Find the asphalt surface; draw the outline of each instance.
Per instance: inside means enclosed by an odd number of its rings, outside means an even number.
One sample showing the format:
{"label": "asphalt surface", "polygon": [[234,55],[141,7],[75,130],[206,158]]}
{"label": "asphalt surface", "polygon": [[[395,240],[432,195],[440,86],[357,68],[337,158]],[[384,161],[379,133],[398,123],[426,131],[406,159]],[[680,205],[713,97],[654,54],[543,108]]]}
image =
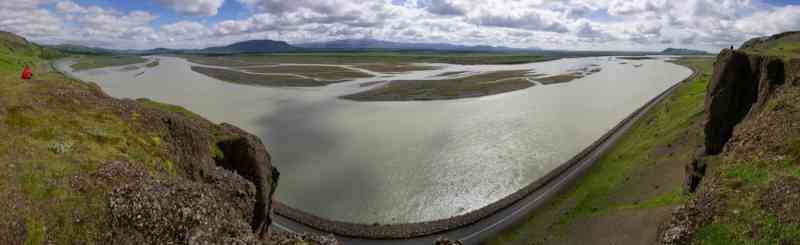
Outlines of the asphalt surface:
{"label": "asphalt surface", "polygon": [[[584,173],[621,139],[624,134],[642,117],[656,105],[674,91],[681,82],[671,87],[630,115],[597,142],[585,150],[579,158],[542,186],[525,197],[505,208],[472,224],[452,229],[444,232],[409,239],[383,240],[366,239],[340,236],[335,237],[345,245],[362,244],[379,244],[394,245],[417,244],[433,244],[437,238],[442,237],[461,241],[465,244],[480,244],[504,230],[526,219],[532,211],[545,204],[563,190],[567,188],[579,177]],[[327,234],[320,231],[289,219],[278,214],[274,214],[273,221],[273,227],[283,231]],[[693,78],[697,74],[695,73],[686,80]]]}

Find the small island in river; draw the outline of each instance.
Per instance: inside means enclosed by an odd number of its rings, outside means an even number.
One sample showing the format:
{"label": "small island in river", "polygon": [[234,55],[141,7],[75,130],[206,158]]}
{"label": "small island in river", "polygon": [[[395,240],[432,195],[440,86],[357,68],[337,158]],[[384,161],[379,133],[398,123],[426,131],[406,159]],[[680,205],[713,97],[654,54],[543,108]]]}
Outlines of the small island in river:
{"label": "small island in river", "polygon": [[491,72],[468,77],[439,80],[403,80],[389,81],[385,84],[370,90],[341,97],[344,99],[359,101],[400,101],[423,100],[442,100],[485,96],[490,95],[504,93],[527,88],[536,85],[528,80],[530,71],[528,70],[516,70],[514,71],[503,71]]}
{"label": "small island in river", "polygon": [[324,86],[330,84],[348,81],[354,79],[372,77],[372,75],[358,71],[341,67],[334,66],[302,65],[272,65],[268,66],[261,66],[242,68],[218,68],[198,66],[192,66],[191,70],[216,79],[232,83],[250,85],[270,86],[279,87],[283,86],[288,87],[301,87]]}

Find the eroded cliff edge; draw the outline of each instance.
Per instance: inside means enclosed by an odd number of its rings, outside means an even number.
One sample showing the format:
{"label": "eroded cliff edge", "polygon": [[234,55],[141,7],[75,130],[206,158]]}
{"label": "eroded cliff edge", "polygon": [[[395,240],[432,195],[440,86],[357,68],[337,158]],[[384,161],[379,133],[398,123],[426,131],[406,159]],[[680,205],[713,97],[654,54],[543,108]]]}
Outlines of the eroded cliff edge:
{"label": "eroded cliff edge", "polygon": [[[800,172],[798,167],[799,153],[800,126],[796,123],[800,118],[800,59],[792,54],[780,55],[754,48],[760,41],[752,41],[741,50],[724,49],[718,56],[714,66],[714,73],[708,86],[705,102],[704,144],[699,146],[694,158],[686,167],[685,190],[694,194],[686,204],[674,211],[671,220],[661,229],[660,242],[664,244],[689,244],[704,239],[731,238],[726,242],[746,242],[755,241],[778,242],[800,242],[800,235],[782,236],[770,233],[790,233],[800,227],[795,217],[800,217],[800,205],[784,205],[779,203],[800,203],[800,193],[794,192]],[[781,45],[772,43],[761,45],[766,48],[773,48]],[[782,40],[786,35],[782,36],[764,41]],[[761,226],[772,228],[762,230]],[[734,234],[748,234],[742,237]]]}
{"label": "eroded cliff edge", "polygon": [[112,242],[122,241],[147,244],[160,243],[210,243],[215,244],[256,243],[266,236],[270,223],[271,199],[277,185],[278,171],[272,165],[266,149],[258,138],[229,124],[215,125],[201,118],[188,116],[141,105],[150,101],[117,100],[102,93],[98,88],[90,92],[70,90],[56,91],[61,99],[74,100],[81,104],[106,107],[133,122],[136,129],[160,141],[159,146],[165,149],[165,160],[173,164],[163,166],[167,171],[153,171],[147,168],[147,163],[138,162],[134,159],[124,159],[104,164],[93,177],[97,181],[109,186],[108,202]]}
{"label": "eroded cliff edge", "polygon": [[282,244],[294,242],[320,243],[336,241],[318,236],[268,232],[273,205],[272,197],[277,187],[279,173],[273,166],[267,149],[257,137],[229,124],[215,124],[181,107],[146,100],[115,99],[106,94],[96,85],[70,79],[52,70],[49,61],[26,50],[43,49],[11,33],[0,33],[11,38],[0,38],[0,46],[13,48],[0,50],[5,54],[0,61],[8,63],[24,62],[37,70],[33,80],[19,80],[15,70],[0,70],[0,147],[0,211],[0,244]]}

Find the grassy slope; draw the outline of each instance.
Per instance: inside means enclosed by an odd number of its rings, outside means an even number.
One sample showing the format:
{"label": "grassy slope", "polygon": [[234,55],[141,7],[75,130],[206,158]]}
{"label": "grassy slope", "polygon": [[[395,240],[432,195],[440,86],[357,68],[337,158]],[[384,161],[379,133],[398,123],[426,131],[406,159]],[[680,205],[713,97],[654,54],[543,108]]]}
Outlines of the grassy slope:
{"label": "grassy slope", "polygon": [[62,57],[61,53],[47,49],[33,43],[29,43],[25,40],[15,35],[0,31],[0,73],[7,74],[18,72],[26,65],[34,67],[39,64],[40,60],[43,58],[51,58]]}
{"label": "grassy slope", "polygon": [[747,52],[763,54],[787,58],[796,58],[800,57],[800,33],[796,33],[794,34],[790,34],[778,39],[768,41],[760,43],[746,49]]}
{"label": "grassy slope", "polygon": [[[660,182],[649,177],[655,173],[659,175],[668,175],[665,171],[683,171],[682,164],[692,156],[695,145],[700,139],[687,136],[699,132],[698,124],[702,118],[703,104],[706,86],[710,77],[712,60],[708,59],[684,59],[679,62],[703,70],[701,77],[682,85],[671,95],[652,110],[629,131],[621,141],[567,191],[530,216],[528,220],[493,239],[489,244],[521,244],[542,243],[583,243],[580,241],[594,241],[591,243],[603,243],[603,240],[593,236],[603,233],[601,229],[607,229],[605,236],[625,236],[622,227],[596,227],[606,220],[634,219],[629,214],[639,214],[638,210],[656,209],[680,203],[685,199],[680,188],[680,179],[676,181],[664,180]],[[642,189],[654,186],[654,189]]]}
{"label": "grassy slope", "polygon": [[[123,118],[109,108],[84,104],[58,95],[58,91],[91,91],[97,89],[94,85],[72,80],[60,74],[37,69],[35,80],[23,81],[18,78],[19,68],[0,65],[0,139],[0,197],[0,210],[13,210],[13,212],[0,212],[0,244],[70,244],[93,243],[106,235],[109,224],[105,224],[108,204],[105,196],[109,187],[98,183],[91,176],[109,160],[128,159],[146,164],[149,170],[176,174],[160,136],[135,129],[136,114]],[[8,52],[0,54],[0,64],[12,64],[25,63],[47,68],[48,61],[15,48],[15,52]],[[171,111],[194,115],[179,107],[148,101],[144,105]]]}

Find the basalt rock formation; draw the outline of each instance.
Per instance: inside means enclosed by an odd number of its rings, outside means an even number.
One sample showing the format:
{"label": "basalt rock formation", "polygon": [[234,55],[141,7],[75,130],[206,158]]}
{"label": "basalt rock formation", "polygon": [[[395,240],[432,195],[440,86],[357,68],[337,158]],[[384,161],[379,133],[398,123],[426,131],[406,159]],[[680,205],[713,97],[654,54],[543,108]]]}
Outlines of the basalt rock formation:
{"label": "basalt rock formation", "polygon": [[236,136],[235,137],[218,142],[217,145],[222,152],[224,157],[219,157],[215,158],[218,165],[224,168],[235,172],[249,181],[255,184],[256,192],[254,214],[250,224],[254,232],[263,238],[271,222],[270,215],[272,208],[272,197],[276,189],[279,177],[279,173],[277,169],[271,165],[271,158],[260,140],[256,137],[230,124],[223,123],[221,126],[226,131]]}
{"label": "basalt rock formation", "polygon": [[156,103],[145,100],[123,100],[112,98],[96,87],[90,90],[68,89],[54,91],[51,96],[92,108],[105,108],[121,116],[130,118],[130,122],[142,135],[157,135],[160,147],[166,148],[168,160],[173,167],[173,171],[155,171],[147,168],[147,164],[130,159],[103,164],[91,180],[102,186],[109,186],[108,201],[110,233],[104,242],[115,244],[253,244],[269,243],[268,228],[271,223],[272,196],[277,186],[278,172],[271,164],[271,159],[265,147],[257,137],[229,124],[216,125],[202,118],[152,107],[145,104]]}
{"label": "basalt rock formation", "polygon": [[[127,184],[115,188],[110,196],[110,205],[114,230],[114,241],[138,241],[146,243],[202,243],[223,244],[238,243],[251,244],[267,237],[271,211],[272,196],[277,185],[278,171],[272,166],[270,157],[262,143],[257,137],[229,124],[215,125],[205,120],[138,106],[136,102],[122,101],[124,110],[135,111],[148,122],[146,127],[160,131],[171,152],[178,169],[177,177],[161,176],[143,171],[136,171],[136,164],[123,164],[127,167],[116,168],[132,173],[115,174],[112,170],[111,176],[140,176],[126,180]],[[217,146],[221,152],[214,154],[213,145]],[[115,164],[109,164],[113,170]]]}
{"label": "basalt rock formation", "polygon": [[[718,177],[710,178],[712,172],[719,171],[716,165],[721,161],[739,161],[729,157],[738,158],[737,152],[749,152],[741,155],[757,155],[753,149],[761,147],[759,143],[743,142],[755,137],[757,142],[761,136],[745,135],[748,131],[756,131],[765,136],[773,133],[767,133],[776,125],[767,125],[761,122],[767,115],[763,114],[773,98],[783,90],[795,90],[795,86],[800,85],[800,60],[789,57],[772,56],[748,50],[735,50],[725,49],[718,56],[714,66],[714,72],[708,86],[705,101],[704,145],[700,147],[691,162],[686,165],[685,191],[695,193],[692,199],[674,212],[672,218],[661,230],[659,239],[662,244],[689,244],[696,230],[709,222],[724,203],[717,201],[729,192],[719,190],[726,187]],[[742,125],[747,125],[745,130],[739,129]],[[719,158],[718,154],[729,158]],[[770,143],[780,144],[778,141]]]}
{"label": "basalt rock formation", "polygon": [[695,192],[707,168],[705,157],[717,155],[723,152],[725,145],[733,135],[735,127],[749,116],[760,111],[777,88],[786,83],[787,79],[792,80],[795,76],[787,71],[787,67],[798,65],[793,62],[786,62],[779,57],[765,56],[734,50],[725,49],[720,53],[714,65],[714,73],[707,88],[705,106],[706,120],[704,126],[704,146],[695,154],[695,158],[686,167],[687,176],[685,182],[685,190]]}
{"label": "basalt rock formation", "polygon": [[719,55],[714,67],[715,71],[707,91],[705,107],[707,118],[705,124],[705,154],[716,155],[722,152],[724,146],[732,135],[734,127],[738,124],[752,111],[757,111],[761,109],[768,98],[776,88],[784,83],[785,78],[784,63],[780,58],[756,55],[749,55],[743,51],[725,50]]}

